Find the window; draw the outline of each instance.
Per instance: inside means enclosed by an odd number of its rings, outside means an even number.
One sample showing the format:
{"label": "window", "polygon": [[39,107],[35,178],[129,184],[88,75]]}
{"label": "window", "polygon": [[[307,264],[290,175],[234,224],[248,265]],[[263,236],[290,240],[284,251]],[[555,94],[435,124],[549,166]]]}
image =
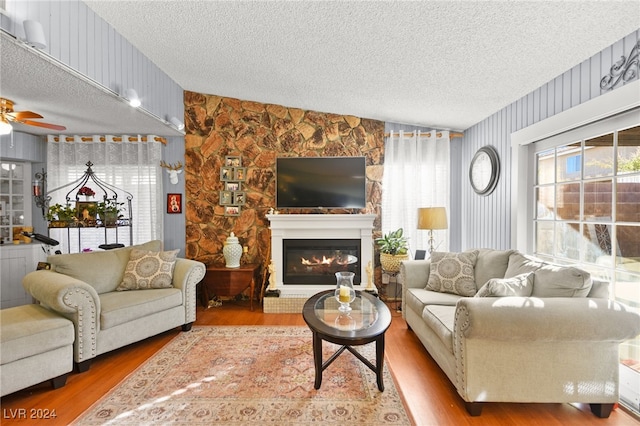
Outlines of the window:
{"label": "window", "polygon": [[[606,280],[611,283],[610,291],[614,299],[636,309],[640,309],[640,125],[625,128],[614,128],[598,135],[583,132],[584,137],[579,140],[567,140],[567,136],[556,137],[553,144],[541,144],[535,148],[535,177],[534,188],[535,208],[533,220],[534,250],[539,257],[546,257],[561,263],[574,264],[590,272],[594,278]],[[620,345],[620,362],[633,374],[640,374],[640,337]],[[625,391],[621,388],[621,399],[625,401]]]}
{"label": "window", "polygon": [[[47,155],[48,193],[52,198],[49,205],[66,203],[66,194],[74,188],[68,185],[81,177],[86,171],[88,162],[93,163],[92,170],[100,180],[132,195],[132,218],[133,244],[139,244],[150,240],[163,238],[163,227],[162,170],[158,165],[160,161],[162,144],[149,135],[150,142],[144,142],[132,137],[124,139],[120,142],[112,141],[109,137],[78,141],[65,139],[61,142],[52,138],[47,142]],[[129,245],[129,228],[95,229],[71,229],[55,230],[51,228],[51,237],[61,242],[61,251],[66,252],[73,252],[96,248],[104,242],[112,243],[116,242]],[[118,193],[118,199],[125,200],[125,194]],[[82,232],[82,239],[78,238],[78,232]],[[71,197],[75,203],[75,193]],[[97,192],[99,188],[91,188]],[[90,180],[87,185],[92,187]]]}
{"label": "window", "polygon": [[30,163],[12,162],[2,162],[0,165],[0,239],[5,244],[10,243],[13,239],[14,228],[31,224],[31,205],[25,203],[25,200],[29,201],[29,196],[31,167]]}

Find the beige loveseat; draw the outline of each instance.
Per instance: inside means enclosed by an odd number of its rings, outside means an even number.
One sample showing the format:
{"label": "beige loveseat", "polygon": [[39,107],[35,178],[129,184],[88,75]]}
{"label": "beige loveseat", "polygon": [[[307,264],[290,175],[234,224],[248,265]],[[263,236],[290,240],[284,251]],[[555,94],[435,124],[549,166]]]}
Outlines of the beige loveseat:
{"label": "beige loveseat", "polygon": [[640,334],[640,315],[624,305],[608,299],[608,284],[592,280],[589,274],[576,268],[554,266],[516,252],[481,249],[455,254],[433,253],[430,260],[409,260],[400,265],[403,288],[402,313],[407,323],[455,387],[471,415],[481,415],[482,402],[574,402],[589,403],[595,415],[607,418],[618,397],[618,352],[620,343]]}
{"label": "beige loveseat", "polygon": [[138,249],[138,253],[162,251],[162,241],[152,241],[141,245],[100,252],[54,255],[47,258],[52,270],[40,270],[29,273],[23,278],[23,286],[41,305],[69,319],[74,323],[75,337],[73,356],[78,371],[85,371],[89,368],[91,359],[99,355],[179,326],[185,331],[189,330],[196,318],[196,286],[204,276],[206,267],[200,262],[177,257],[169,274],[169,288],[152,288],[117,291],[123,280],[133,250]]}

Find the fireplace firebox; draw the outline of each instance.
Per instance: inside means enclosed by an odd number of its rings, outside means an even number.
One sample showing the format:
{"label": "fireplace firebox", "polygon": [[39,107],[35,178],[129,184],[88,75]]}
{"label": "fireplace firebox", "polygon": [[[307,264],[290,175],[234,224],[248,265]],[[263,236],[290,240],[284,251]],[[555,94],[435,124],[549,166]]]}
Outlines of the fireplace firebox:
{"label": "fireplace firebox", "polygon": [[335,273],[341,271],[355,272],[354,284],[361,284],[361,240],[357,239],[283,239],[283,262],[284,266],[283,285],[312,284],[336,284]]}

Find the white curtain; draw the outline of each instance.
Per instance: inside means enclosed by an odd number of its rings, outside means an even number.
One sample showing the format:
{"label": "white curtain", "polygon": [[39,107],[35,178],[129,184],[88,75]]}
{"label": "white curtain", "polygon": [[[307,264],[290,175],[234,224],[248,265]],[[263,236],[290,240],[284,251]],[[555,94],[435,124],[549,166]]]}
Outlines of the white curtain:
{"label": "white curtain", "polygon": [[[392,132],[385,142],[385,153],[382,204],[382,232],[386,233],[402,227],[409,240],[411,255],[418,249],[428,250],[428,231],[417,229],[417,210],[421,207],[446,207],[448,223],[450,215],[450,140],[448,131],[415,132],[407,133],[401,132]],[[448,251],[449,247],[448,230],[434,231],[434,246],[437,251]]]}
{"label": "white curtain", "polygon": [[[132,212],[133,245],[155,239],[163,240],[163,205],[162,170],[159,166],[162,155],[162,144],[155,136],[117,136],[69,137],[61,135],[48,137],[47,150],[47,190],[52,198],[49,205],[57,203],[64,204],[66,195],[73,187],[68,187],[57,191],[51,192],[80,178],[87,169],[87,162],[93,163],[92,169],[96,177],[105,182],[132,194]],[[70,230],[71,236],[67,238],[67,230],[63,230],[61,235],[50,235],[61,242],[63,252],[75,252],[87,248],[94,249],[104,242],[104,232],[82,232],[81,248],[77,245],[75,230]],[[129,245],[129,228],[118,228],[117,242]],[[108,234],[108,242],[113,244],[115,235]],[[117,199],[124,198],[124,194],[119,194]],[[68,238],[72,244],[66,245]],[[70,197],[75,200],[75,193]],[[108,232],[115,233],[111,228]],[[91,181],[86,185],[91,186]]]}

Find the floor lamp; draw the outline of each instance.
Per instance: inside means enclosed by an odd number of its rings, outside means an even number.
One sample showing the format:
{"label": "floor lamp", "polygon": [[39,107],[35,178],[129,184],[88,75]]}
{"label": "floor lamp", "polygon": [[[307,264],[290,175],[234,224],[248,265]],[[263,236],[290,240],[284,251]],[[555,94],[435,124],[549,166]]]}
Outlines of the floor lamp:
{"label": "floor lamp", "polygon": [[434,245],[433,230],[447,229],[447,216],[445,207],[431,207],[427,208],[418,208],[418,229],[429,230],[429,253],[431,253],[435,250]]}

